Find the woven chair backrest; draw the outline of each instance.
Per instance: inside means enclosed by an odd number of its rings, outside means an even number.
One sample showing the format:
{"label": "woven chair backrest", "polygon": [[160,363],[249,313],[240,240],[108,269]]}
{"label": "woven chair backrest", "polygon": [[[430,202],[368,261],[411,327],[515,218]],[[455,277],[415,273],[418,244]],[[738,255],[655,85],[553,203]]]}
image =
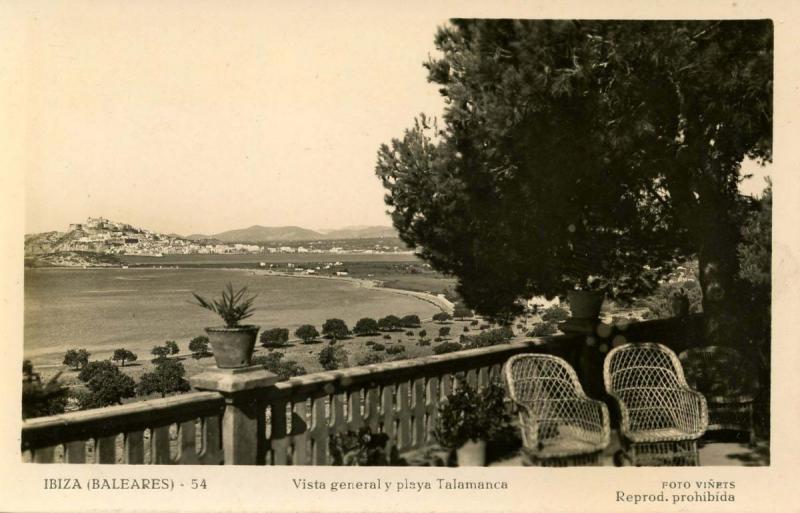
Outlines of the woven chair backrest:
{"label": "woven chair backrest", "polygon": [[509,385],[509,392],[512,398],[517,402],[528,405],[535,402],[579,397],[580,384],[574,371],[563,359],[549,355],[518,355],[511,358],[506,367],[506,380]]}
{"label": "woven chair backrest", "polygon": [[606,390],[615,395],[625,403],[631,430],[653,430],[669,428],[689,423],[688,417],[692,412],[684,411],[680,395],[686,384],[681,365],[676,355],[668,347],[655,343],[639,343],[620,346],[609,352],[604,363],[604,378]]}

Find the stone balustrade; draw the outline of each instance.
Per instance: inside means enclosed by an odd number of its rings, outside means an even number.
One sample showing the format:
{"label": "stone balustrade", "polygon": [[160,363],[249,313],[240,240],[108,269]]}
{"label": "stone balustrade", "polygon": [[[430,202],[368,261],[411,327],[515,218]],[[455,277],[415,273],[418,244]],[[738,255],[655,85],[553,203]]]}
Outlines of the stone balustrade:
{"label": "stone balustrade", "polygon": [[634,323],[622,329],[592,326],[566,334],[438,355],[311,374],[282,381],[258,367],[235,370],[212,369],[189,380],[197,391],[173,397],[28,420],[22,424],[22,456],[35,462],[145,464],[202,464],[331,465],[330,435],[366,427],[386,433],[398,452],[422,448],[431,442],[440,402],[463,382],[479,389],[500,378],[501,366],[512,355],[529,351],[560,355],[574,366],[589,396],[602,396],[602,357],[612,344],[651,340],[681,349],[698,318]]}

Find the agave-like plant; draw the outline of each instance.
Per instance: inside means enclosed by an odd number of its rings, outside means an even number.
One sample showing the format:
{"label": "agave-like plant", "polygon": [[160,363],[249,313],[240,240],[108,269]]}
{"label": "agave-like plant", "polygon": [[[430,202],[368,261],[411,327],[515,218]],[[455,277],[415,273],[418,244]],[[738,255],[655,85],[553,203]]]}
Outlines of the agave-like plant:
{"label": "agave-like plant", "polygon": [[246,297],[248,288],[244,287],[235,292],[231,283],[229,282],[224,289],[220,300],[208,300],[193,292],[192,293],[196,301],[196,305],[203,307],[219,315],[224,321],[227,328],[235,328],[240,326],[239,322],[244,319],[251,317],[254,311],[253,303],[257,295]]}

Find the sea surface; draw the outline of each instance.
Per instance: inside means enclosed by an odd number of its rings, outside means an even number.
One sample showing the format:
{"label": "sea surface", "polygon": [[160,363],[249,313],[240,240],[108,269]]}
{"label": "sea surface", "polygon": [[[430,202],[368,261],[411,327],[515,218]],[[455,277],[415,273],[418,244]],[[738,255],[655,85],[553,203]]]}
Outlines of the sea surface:
{"label": "sea surface", "polygon": [[204,334],[203,327],[221,325],[221,321],[215,314],[192,304],[192,292],[216,298],[229,280],[236,288],[247,286],[251,293],[257,294],[255,315],[244,322],[267,328],[284,327],[293,332],[297,326],[307,323],[315,325],[319,331],[326,318],[343,318],[351,328],[359,318],[415,314],[428,319],[438,310],[434,305],[413,297],[377,288],[365,287],[357,281],[304,277],[267,276],[257,271],[221,269],[26,269],[25,274],[24,355],[36,364],[58,364],[68,348],[85,348],[92,353],[92,359],[109,357],[115,348],[125,347],[146,358],[153,346],[174,339],[185,352],[190,338]]}

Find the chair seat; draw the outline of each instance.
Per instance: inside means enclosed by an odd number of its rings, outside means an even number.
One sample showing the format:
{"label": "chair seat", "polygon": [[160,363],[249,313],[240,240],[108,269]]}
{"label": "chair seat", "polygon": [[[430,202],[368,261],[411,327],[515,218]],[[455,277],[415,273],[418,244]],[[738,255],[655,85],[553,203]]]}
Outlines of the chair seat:
{"label": "chair seat", "polygon": [[624,433],[624,436],[633,442],[639,443],[656,442],[663,442],[687,440],[698,438],[695,434],[674,427],[657,429],[630,431]]}
{"label": "chair seat", "polygon": [[531,457],[541,459],[564,457],[591,453],[603,450],[606,444],[602,443],[596,443],[576,438],[569,438],[565,437],[561,438],[550,439],[533,447],[524,447],[523,450],[527,452]]}

